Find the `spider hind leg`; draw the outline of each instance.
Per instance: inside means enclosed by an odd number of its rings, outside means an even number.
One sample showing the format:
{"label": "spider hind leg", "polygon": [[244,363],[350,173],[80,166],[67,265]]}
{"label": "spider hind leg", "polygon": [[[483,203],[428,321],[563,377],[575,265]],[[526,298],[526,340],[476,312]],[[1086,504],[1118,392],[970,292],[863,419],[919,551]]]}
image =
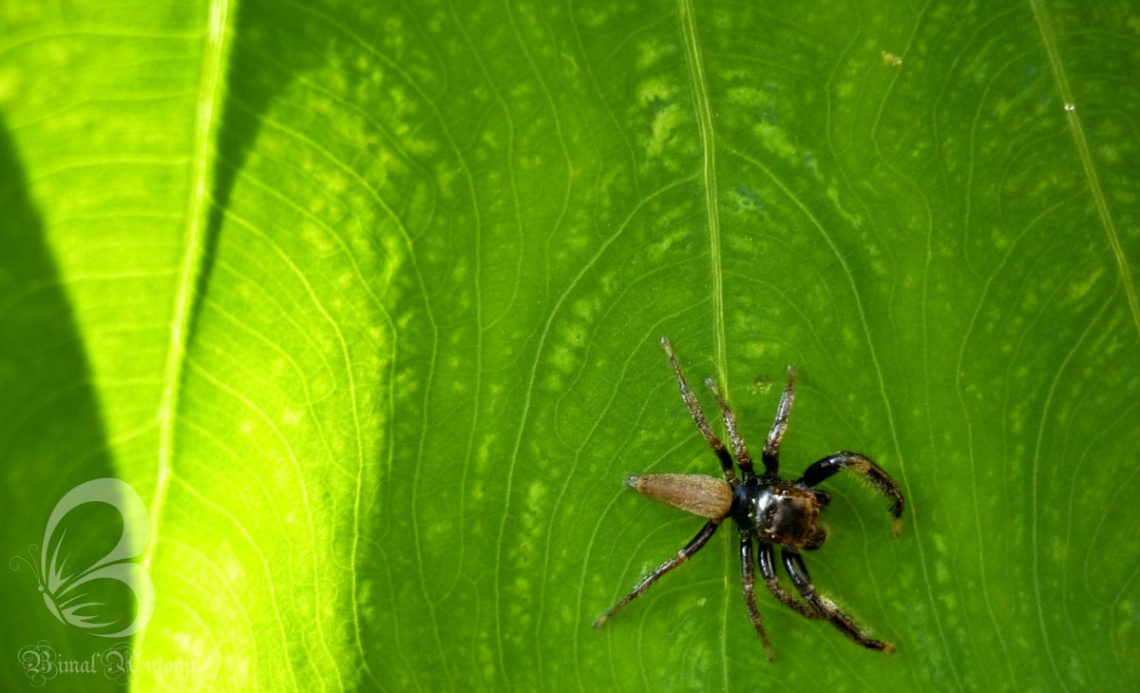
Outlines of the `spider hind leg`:
{"label": "spider hind leg", "polygon": [[617,612],[643,593],[663,576],[684,563],[708,543],[721,521],[713,519],[707,522],[696,536],[675,556],[661,565],[637,584],[629,594],[593,622],[592,627],[596,629],[602,627]]}

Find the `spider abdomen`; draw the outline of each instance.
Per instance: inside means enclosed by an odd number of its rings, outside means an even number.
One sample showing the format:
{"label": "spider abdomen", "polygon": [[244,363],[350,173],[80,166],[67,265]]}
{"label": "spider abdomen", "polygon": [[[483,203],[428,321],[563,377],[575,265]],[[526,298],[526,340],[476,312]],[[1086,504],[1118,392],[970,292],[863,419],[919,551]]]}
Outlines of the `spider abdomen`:
{"label": "spider abdomen", "polygon": [[760,477],[746,481],[737,486],[734,496],[732,513],[735,520],[745,528],[752,530],[764,541],[783,546],[811,549],[819,548],[826,537],[826,532],[819,520],[821,505],[819,499],[813,491],[779,481]]}
{"label": "spider abdomen", "polygon": [[699,474],[672,474],[666,473],[628,476],[625,484],[643,494],[698,516],[719,520],[728,515],[733,501],[733,490],[729,483],[721,479]]}

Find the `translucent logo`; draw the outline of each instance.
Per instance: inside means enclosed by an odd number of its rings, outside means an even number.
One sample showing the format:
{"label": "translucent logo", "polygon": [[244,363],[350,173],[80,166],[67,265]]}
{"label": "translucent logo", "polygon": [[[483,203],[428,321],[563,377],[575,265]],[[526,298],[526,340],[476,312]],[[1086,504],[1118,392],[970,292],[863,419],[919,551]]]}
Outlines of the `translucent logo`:
{"label": "translucent logo", "polygon": [[[45,641],[41,640],[35,645],[22,648],[18,654],[18,658],[32,687],[39,688],[57,677],[90,677],[101,672],[108,679],[122,686],[126,686],[132,673],[138,668],[134,662],[129,642],[121,642],[102,652],[95,652],[82,659],[66,659]],[[176,662],[177,667],[163,666],[164,671],[171,670],[182,675],[193,670],[183,662]],[[156,667],[142,667],[147,670]],[[84,684],[91,685],[89,679]]]}
{"label": "translucent logo", "polygon": [[[12,570],[19,570],[18,560],[29,566],[35,575],[47,609],[64,624],[83,629],[96,636],[114,638],[130,636],[144,628],[154,611],[154,588],[149,574],[133,560],[142,554],[148,541],[149,520],[143,500],[129,484],[114,478],[100,478],[83,483],[65,494],[52,511],[44,532],[42,547],[30,546],[31,561],[15,556],[9,562]],[[121,519],[121,527],[115,522],[118,540],[101,556],[92,556],[90,537],[83,536],[84,511],[92,508],[87,504],[103,504],[116,511]],[[108,600],[108,596],[126,596],[124,589],[134,597],[133,620],[119,599]]]}

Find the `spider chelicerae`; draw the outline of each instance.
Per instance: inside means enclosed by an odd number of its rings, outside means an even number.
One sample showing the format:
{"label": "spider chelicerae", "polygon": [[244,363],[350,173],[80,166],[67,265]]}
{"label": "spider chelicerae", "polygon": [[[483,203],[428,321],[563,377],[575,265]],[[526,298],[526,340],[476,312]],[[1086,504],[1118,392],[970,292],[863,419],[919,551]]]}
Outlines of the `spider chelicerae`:
{"label": "spider chelicerae", "polygon": [[[807,619],[826,620],[863,647],[890,653],[895,649],[891,643],[872,638],[832,601],[816,591],[800,552],[819,549],[827,539],[827,527],[819,520],[822,509],[830,502],[829,494],[814,487],[846,468],[866,478],[891,501],[894,535],[899,536],[904,500],[898,485],[882,468],[860,453],[841,451],[812,463],[798,479],[790,482],[778,476],[780,443],[785,433],[793,400],[795,370],[789,365],[787,381],[762,453],[763,475],[754,473],[752,457],[738,431],[735,417],[711,378],[704,381],[719,404],[740,476],[734,471],[733,458],[721,440],[713,433],[694,394],[684,378],[667,337],[660,340],[672,366],[683,399],[698,428],[719,459],[725,480],[699,474],[647,474],[627,477],[626,486],[708,520],[698,534],[673,557],[640,581],[630,593],[594,622],[594,629],[603,626],[614,614],[704,547],[724,520],[731,517],[739,530],[741,575],[748,613],[771,661],[773,653],[755,598],[755,564],[767,588],[779,601]],[[775,549],[778,545],[784,568],[803,601],[781,586],[776,573]]]}

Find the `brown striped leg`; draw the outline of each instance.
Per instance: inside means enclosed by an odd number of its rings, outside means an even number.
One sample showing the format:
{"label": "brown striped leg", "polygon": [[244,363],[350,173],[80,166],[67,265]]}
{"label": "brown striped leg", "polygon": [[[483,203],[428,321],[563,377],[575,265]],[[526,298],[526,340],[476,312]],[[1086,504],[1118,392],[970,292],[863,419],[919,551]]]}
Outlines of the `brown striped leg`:
{"label": "brown striped leg", "polygon": [[593,623],[593,628],[600,628],[617,612],[643,593],[658,580],[666,574],[684,563],[693,555],[706,545],[715,532],[721,520],[709,520],[695,537],[673,558],[664,563],[638,583],[629,594],[610,609]]}
{"label": "brown striped leg", "polygon": [[721,440],[713,433],[693,392],[687,383],[679,366],[668,338],[663,336],[660,341],[662,347],[666,353],[676,376],[682,397],[695,423],[702,434],[719,459],[724,474],[727,480],[735,487],[737,483],[737,479],[733,466],[732,458]]}

